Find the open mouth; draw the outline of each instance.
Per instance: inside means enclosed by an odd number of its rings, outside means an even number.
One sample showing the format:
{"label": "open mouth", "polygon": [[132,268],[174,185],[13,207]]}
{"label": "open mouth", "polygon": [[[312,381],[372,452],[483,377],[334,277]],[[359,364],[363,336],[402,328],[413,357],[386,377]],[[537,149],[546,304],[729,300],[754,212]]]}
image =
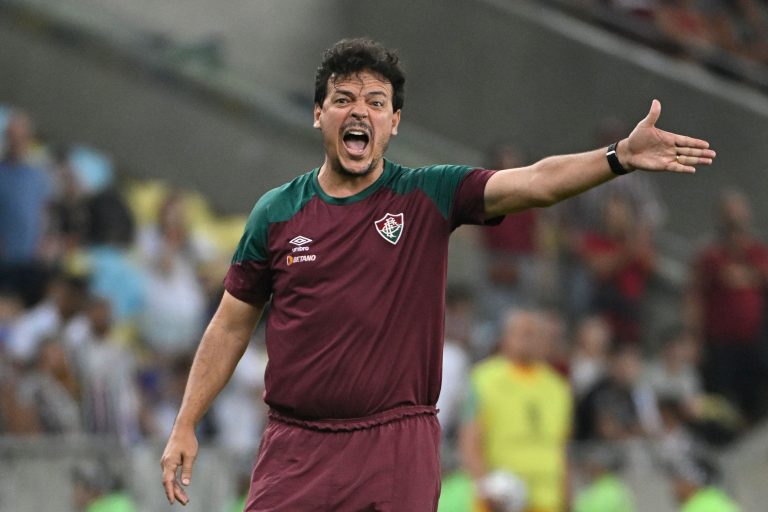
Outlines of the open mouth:
{"label": "open mouth", "polygon": [[370,138],[366,130],[356,128],[352,128],[345,130],[342,138],[344,145],[348,152],[353,155],[362,155],[365,151],[369,142]]}

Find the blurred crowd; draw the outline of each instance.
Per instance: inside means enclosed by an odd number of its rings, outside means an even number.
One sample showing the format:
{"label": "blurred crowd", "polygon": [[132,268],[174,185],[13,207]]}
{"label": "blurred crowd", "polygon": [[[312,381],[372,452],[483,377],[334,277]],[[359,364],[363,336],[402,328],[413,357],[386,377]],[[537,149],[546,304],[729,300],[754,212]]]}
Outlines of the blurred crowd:
{"label": "blurred crowd", "polygon": [[[622,454],[605,446],[629,440],[654,440],[659,460],[674,478],[675,492],[682,503],[711,488],[713,469],[701,459],[710,447],[728,444],[766,414],[765,374],[768,339],[768,248],[758,238],[751,221],[749,198],[738,190],[723,191],[719,205],[701,215],[714,217],[716,230],[685,264],[685,276],[670,284],[660,270],[659,234],[663,231],[665,212],[651,177],[635,172],[552,208],[511,215],[497,228],[462,227],[456,235],[470,240],[483,257],[481,281],[450,286],[447,292],[444,366],[439,418],[443,427],[444,495],[440,510],[560,510],[572,500],[577,511],[628,510],[632,508],[600,509],[594,504],[609,498],[631,504],[631,495],[618,477]],[[87,435],[113,439],[124,447],[167,437],[178,409],[195,347],[223,292],[221,282],[245,219],[213,216],[203,196],[150,181],[118,181],[111,159],[93,148],[57,146],[37,140],[32,119],[22,111],[0,108],[2,148],[0,163],[0,436]],[[199,427],[199,439],[239,454],[246,469],[257,448],[266,413],[261,397],[266,356],[259,329],[231,381]],[[491,149],[487,168],[507,168],[527,163],[528,157],[510,143]],[[657,328],[650,290],[672,288],[674,321]],[[605,146],[629,130],[619,121],[608,119],[601,126],[594,143]],[[575,492],[567,474],[576,465],[586,477]],[[79,473],[78,482],[88,482],[87,468]]]}
{"label": "blurred crowd", "polygon": [[707,58],[708,54],[721,52],[759,63],[768,64],[768,3],[764,0],[567,0],[571,4],[583,8],[611,13],[617,25],[623,25],[627,30],[644,32],[655,44],[667,40],[674,48],[668,48],[693,57]]}
{"label": "blurred crowd", "polygon": [[[246,218],[215,217],[201,195],[177,190],[157,182],[119,183],[111,160],[98,150],[85,147],[59,147],[36,139],[32,119],[22,111],[0,107],[1,155],[0,169],[0,434],[21,435],[102,436],[128,447],[142,441],[167,438],[179,406],[192,356],[203,330],[222,294],[222,279]],[[250,456],[257,446],[263,421],[260,396],[265,359],[257,342],[247,352],[238,371],[216,407],[203,422],[202,438]]]}
{"label": "blurred crowd", "polygon": [[[445,481],[441,511],[558,511],[573,503],[573,511],[634,511],[630,489],[620,479],[626,444],[647,443],[650,461],[671,481],[669,492],[683,506],[715,506],[700,510],[739,510],[716,484],[719,471],[712,453],[733,441],[764,417],[768,403],[766,372],[768,341],[768,247],[756,236],[748,196],[737,189],[723,190],[713,210],[701,214],[713,217],[712,230],[671,275],[661,269],[665,256],[659,242],[664,229],[665,209],[649,175],[635,172],[550,208],[512,215],[494,228],[462,228],[485,250],[484,279],[472,287],[450,287],[447,294],[444,382],[438,407],[444,434]],[[527,163],[522,153],[511,145],[499,145],[490,152],[489,168],[508,168]],[[606,120],[597,131],[595,147],[605,146],[626,131],[617,120]],[[671,293],[674,301],[660,298]],[[585,481],[575,482],[576,473]]]}

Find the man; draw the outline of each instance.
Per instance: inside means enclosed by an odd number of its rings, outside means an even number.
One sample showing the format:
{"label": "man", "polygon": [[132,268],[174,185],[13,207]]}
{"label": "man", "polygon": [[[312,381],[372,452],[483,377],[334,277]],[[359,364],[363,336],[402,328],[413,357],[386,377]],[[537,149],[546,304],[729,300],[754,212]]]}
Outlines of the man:
{"label": "man", "polygon": [[650,435],[658,431],[661,421],[656,397],[651,387],[641,380],[642,358],[638,347],[628,344],[619,344],[612,347],[607,366],[609,372],[594,384],[577,404],[574,438],[580,441],[600,440],[605,441],[618,441]]}
{"label": "man", "polygon": [[750,206],[747,197],[741,192],[730,190],[723,193],[720,199],[720,231],[718,239],[700,253],[694,266],[691,299],[694,329],[705,340],[705,383],[709,390],[722,395],[739,407],[749,420],[756,421],[762,413],[761,399],[764,394],[765,381],[762,357],[761,328],[766,324],[766,293],[768,289],[768,247],[753,234]]}
{"label": "man", "polygon": [[478,364],[472,371],[472,390],[467,407],[465,421],[460,438],[460,447],[467,472],[477,484],[478,501],[483,502],[478,509],[485,511],[505,510],[500,503],[486,492],[485,479],[495,471],[505,471],[522,480],[526,485],[527,503],[526,512],[554,512],[564,510],[565,500],[566,472],[565,447],[571,424],[572,399],[569,383],[546,362],[540,349],[544,335],[544,320],[540,312],[513,309],[506,317],[499,354]]}
{"label": "man", "polygon": [[40,299],[44,285],[45,269],[40,262],[46,212],[53,190],[51,178],[45,170],[31,164],[30,154],[34,136],[34,128],[30,117],[22,111],[13,111],[9,117],[5,131],[3,153],[0,159],[0,286],[8,287],[21,294],[26,304],[30,305]]}
{"label": "man", "polygon": [[[182,486],[188,484],[198,447],[193,428],[232,373],[267,300],[272,300],[265,334],[269,359],[265,380],[265,400],[271,409],[254,473],[246,510],[435,510],[439,491],[439,430],[434,407],[439,393],[447,244],[450,232],[460,224],[489,222],[511,212],[550,204],[613,178],[605,148],[582,154],[549,158],[531,166],[497,172],[458,166],[437,166],[409,169],[383,159],[390,137],[398,133],[405,78],[395,53],[370,40],[341,40],[326,52],[315,81],[314,126],[321,131],[325,155],[323,165],[264,195],[255,206],[225,281],[226,293],[201,342],[191,368],[187,390],[162,460],[164,489],[170,502],[189,500]],[[694,172],[694,165],[710,163],[715,155],[706,142],[661,131],[654,127],[661,106],[655,101],[649,115],[610,155],[615,170],[640,168],[659,171]]]}

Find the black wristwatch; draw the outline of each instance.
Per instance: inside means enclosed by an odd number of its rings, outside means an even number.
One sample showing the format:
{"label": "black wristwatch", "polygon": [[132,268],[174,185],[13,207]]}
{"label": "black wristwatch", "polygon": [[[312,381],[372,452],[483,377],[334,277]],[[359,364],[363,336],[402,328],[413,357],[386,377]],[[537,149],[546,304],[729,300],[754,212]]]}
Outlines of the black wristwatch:
{"label": "black wristwatch", "polygon": [[614,174],[619,175],[623,175],[627,174],[631,172],[622,166],[619,160],[616,151],[619,141],[610,145],[607,150],[606,156],[611,170]]}

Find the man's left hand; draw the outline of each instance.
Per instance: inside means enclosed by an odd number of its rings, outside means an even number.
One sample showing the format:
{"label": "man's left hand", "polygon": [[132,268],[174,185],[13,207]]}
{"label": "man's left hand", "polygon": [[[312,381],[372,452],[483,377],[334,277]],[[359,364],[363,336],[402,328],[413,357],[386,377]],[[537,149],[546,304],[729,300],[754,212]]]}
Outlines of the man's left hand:
{"label": "man's left hand", "polygon": [[627,138],[619,142],[617,149],[617,155],[622,165],[629,170],[639,169],[649,171],[663,171],[687,173],[694,173],[697,165],[710,165],[717,154],[711,150],[707,141],[702,140],[661,130],[655,126],[661,112],[661,105],[659,101],[654,99],[648,114],[635,128]]}

